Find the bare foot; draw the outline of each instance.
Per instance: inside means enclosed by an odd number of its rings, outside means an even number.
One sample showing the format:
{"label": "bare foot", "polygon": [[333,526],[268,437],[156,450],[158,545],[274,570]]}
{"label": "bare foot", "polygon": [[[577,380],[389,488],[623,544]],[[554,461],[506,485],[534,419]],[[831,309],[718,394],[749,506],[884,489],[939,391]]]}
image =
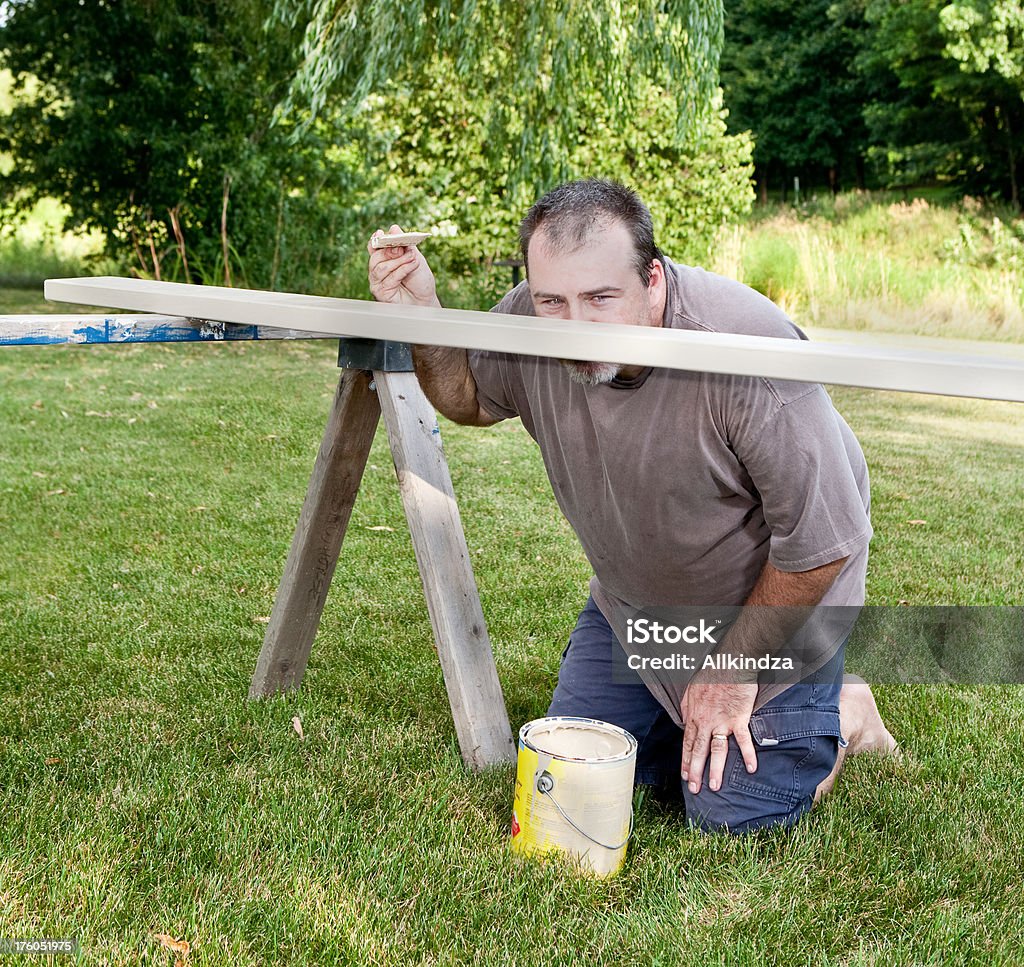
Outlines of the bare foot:
{"label": "bare foot", "polygon": [[861,677],[846,673],[840,696],[840,723],[842,732],[849,744],[847,750],[848,755],[870,752],[897,756],[901,755],[898,744],[883,723],[870,687]]}

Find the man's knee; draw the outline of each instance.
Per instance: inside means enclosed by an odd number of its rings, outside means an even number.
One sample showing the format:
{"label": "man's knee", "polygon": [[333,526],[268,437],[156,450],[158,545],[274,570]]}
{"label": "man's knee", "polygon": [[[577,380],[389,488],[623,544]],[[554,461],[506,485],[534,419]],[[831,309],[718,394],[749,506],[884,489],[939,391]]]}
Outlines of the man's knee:
{"label": "man's knee", "polygon": [[838,753],[839,739],[835,735],[820,734],[801,736],[779,741],[777,745],[758,747],[758,770],[748,774],[735,739],[731,739],[721,789],[716,792],[709,789],[707,768],[699,793],[693,795],[683,783],[683,792],[688,820],[700,831],[740,834],[771,828],[787,828],[793,826],[811,809],[818,784],[833,771]]}
{"label": "man's knee", "polygon": [[687,819],[695,829],[705,833],[726,833],[734,835],[741,835],[764,829],[792,827],[812,807],[813,796],[796,801],[790,798],[777,800],[763,799],[756,797],[730,797],[723,792],[713,793],[705,787],[695,796],[684,786],[683,793],[686,805]]}

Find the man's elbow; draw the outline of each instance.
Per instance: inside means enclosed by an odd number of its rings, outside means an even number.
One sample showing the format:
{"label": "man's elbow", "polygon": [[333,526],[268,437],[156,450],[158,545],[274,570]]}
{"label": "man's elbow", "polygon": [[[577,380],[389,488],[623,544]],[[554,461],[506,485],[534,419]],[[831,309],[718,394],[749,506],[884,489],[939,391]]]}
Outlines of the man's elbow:
{"label": "man's elbow", "polygon": [[478,405],[477,410],[476,420],[473,425],[483,427],[491,426],[501,421],[502,417],[495,416],[490,413],[483,407]]}
{"label": "man's elbow", "polygon": [[474,400],[472,405],[456,407],[435,405],[437,410],[450,421],[460,425],[483,427],[490,426],[500,421],[498,417],[494,417],[490,414]]}

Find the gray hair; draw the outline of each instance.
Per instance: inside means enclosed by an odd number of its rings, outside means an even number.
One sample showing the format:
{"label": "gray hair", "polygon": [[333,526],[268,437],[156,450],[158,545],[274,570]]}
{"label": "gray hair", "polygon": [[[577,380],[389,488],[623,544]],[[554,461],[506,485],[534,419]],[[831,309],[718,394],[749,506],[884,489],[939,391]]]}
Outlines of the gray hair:
{"label": "gray hair", "polygon": [[621,222],[630,232],[634,245],[633,263],[644,285],[650,282],[652,261],[664,259],[655,242],[651,213],[635,191],[617,182],[601,179],[591,178],[565,183],[550,191],[530,208],[520,225],[519,238],[523,262],[529,275],[528,250],[530,241],[538,229],[542,228],[551,246],[564,247],[574,250],[584,245],[598,228],[609,220]]}

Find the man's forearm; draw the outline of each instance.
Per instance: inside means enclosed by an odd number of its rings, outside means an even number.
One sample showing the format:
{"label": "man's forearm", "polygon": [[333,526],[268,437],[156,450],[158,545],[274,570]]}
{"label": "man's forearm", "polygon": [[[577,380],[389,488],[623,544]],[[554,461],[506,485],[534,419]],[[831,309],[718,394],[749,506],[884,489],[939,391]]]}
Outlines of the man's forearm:
{"label": "man's forearm", "polygon": [[723,646],[732,655],[741,655],[756,658],[772,654],[790,639],[810,617],[813,607],[818,604],[841,570],[847,559],[843,558],[818,568],[801,572],[784,572],[766,563],[738,618],[729,630]]}
{"label": "man's forearm", "polygon": [[468,354],[465,349],[415,345],[412,352],[416,375],[425,394],[436,409],[453,422],[471,425],[484,425],[494,421],[483,419],[477,399],[477,386],[469,365]]}

